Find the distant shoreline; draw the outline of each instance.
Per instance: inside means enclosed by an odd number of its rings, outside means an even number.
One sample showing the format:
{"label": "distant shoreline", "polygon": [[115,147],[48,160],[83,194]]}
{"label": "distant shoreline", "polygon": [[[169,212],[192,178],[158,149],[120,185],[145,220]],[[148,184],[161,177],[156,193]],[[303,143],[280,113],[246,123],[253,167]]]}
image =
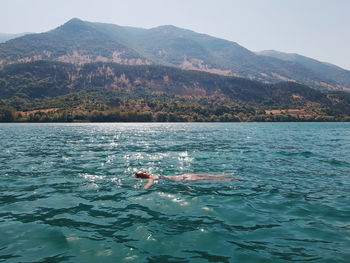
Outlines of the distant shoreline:
{"label": "distant shoreline", "polygon": [[227,112],[223,111],[218,114],[199,113],[190,111],[185,112],[149,111],[142,111],[98,110],[86,111],[88,110],[68,109],[52,108],[27,111],[18,111],[10,107],[0,107],[0,123],[6,122],[7,123],[94,123],[98,122],[109,123],[124,123],[133,122],[150,123],[154,122],[159,123],[167,123],[171,122],[178,123],[197,123],[204,122],[213,123],[217,122],[221,123],[230,122],[350,122],[350,116],[345,114],[333,115],[320,114],[314,111],[301,110],[259,110],[240,112]]}
{"label": "distant shoreline", "polygon": [[345,121],[318,121],[307,120],[303,121],[234,121],[230,122],[218,121],[205,121],[199,122],[191,121],[185,122],[181,121],[177,122],[158,122],[154,121],[148,122],[126,121],[114,122],[98,122],[100,121],[93,122],[83,121],[61,122],[0,122],[0,126],[2,124],[91,124],[106,123],[104,124],[113,123],[118,123],[125,124],[132,123],[157,124],[163,123],[166,124],[166,123],[171,124],[193,124],[208,123],[213,124],[218,123],[216,124],[231,123],[349,123],[350,121],[349,120]]}

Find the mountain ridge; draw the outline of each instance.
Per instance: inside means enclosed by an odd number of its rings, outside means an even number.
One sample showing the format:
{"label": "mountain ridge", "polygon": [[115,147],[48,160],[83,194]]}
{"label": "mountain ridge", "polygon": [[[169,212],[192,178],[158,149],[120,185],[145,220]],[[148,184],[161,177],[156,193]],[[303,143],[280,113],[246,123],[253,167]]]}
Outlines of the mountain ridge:
{"label": "mountain ridge", "polygon": [[323,75],[327,78],[331,79],[338,78],[338,82],[342,85],[348,85],[350,82],[350,71],[349,71],[331,63],[319,61],[299,54],[293,53],[288,53],[272,50],[266,50],[264,51],[256,52],[257,54],[271,57],[286,61],[295,62],[300,64],[311,70]]}
{"label": "mountain ridge", "polygon": [[22,33],[0,33],[0,43],[3,43],[9,40],[17,38],[25,35],[31,34],[33,34],[29,32],[26,32]]}
{"label": "mountain ridge", "polygon": [[0,45],[0,67],[10,63],[27,62],[38,60],[49,60],[66,62],[76,64],[81,64],[97,62],[111,62],[129,65],[142,65],[157,64],[176,67],[188,70],[198,70],[222,75],[242,77],[259,81],[274,83],[281,81],[294,81],[322,90],[350,90],[350,71],[338,68],[332,68],[333,73],[326,76],[320,72],[300,61],[283,59],[254,53],[234,42],[218,38],[170,25],[160,26],[149,29],[126,27],[110,24],[83,21],[77,18],[73,18],[64,24],[54,29],[44,33],[29,35],[10,40]]}

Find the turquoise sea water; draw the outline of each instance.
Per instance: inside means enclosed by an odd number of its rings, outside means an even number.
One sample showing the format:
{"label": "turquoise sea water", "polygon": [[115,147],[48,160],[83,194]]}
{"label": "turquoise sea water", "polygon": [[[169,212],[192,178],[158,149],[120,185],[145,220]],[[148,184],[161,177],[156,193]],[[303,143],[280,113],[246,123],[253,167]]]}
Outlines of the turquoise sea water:
{"label": "turquoise sea water", "polygon": [[[0,124],[0,262],[255,262],[350,262],[350,123],[232,123],[228,124]],[[235,173],[243,181],[181,183],[162,181],[146,191],[142,189],[144,182],[131,177],[134,170],[146,170],[156,174],[175,175],[186,173]]]}

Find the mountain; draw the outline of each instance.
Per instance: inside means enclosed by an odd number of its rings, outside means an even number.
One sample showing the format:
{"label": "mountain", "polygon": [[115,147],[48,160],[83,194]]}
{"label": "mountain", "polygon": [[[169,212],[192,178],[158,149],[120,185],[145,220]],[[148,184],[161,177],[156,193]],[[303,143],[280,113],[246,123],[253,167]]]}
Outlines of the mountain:
{"label": "mountain", "polygon": [[[302,120],[324,120],[317,117],[328,116],[326,120],[334,120],[338,118],[346,118],[350,113],[350,97],[340,93],[325,94],[321,92],[303,85],[291,82],[282,82],[274,84],[268,84],[246,79],[190,70],[184,70],[177,68],[158,65],[124,65],[101,62],[78,65],[53,61],[35,61],[32,62],[6,65],[0,72],[0,105],[11,106],[18,110],[26,110],[43,109],[42,114],[49,110],[65,112],[83,112],[94,120],[104,121],[108,119],[90,117],[93,110],[98,110],[103,116],[111,110],[130,112],[148,113],[152,115],[153,120],[159,120],[155,117],[162,113],[170,114],[174,117],[166,120],[194,120],[193,114],[197,114],[201,120],[259,120],[272,119],[271,114],[265,114],[266,110],[275,109],[284,110],[284,117],[276,120],[300,120],[299,114],[303,115]],[[137,122],[141,119],[130,119]],[[131,120],[127,118],[117,120]]]}
{"label": "mountain", "polygon": [[26,33],[12,34],[0,33],[0,43],[3,43],[9,40],[20,37],[26,35],[31,33]]}
{"label": "mountain", "polygon": [[112,62],[127,65],[160,65],[177,67],[182,69],[203,71],[222,75],[248,78],[254,80],[272,83],[283,81],[289,81],[298,82],[320,90],[350,90],[350,82],[347,76],[349,71],[344,70],[342,74],[335,73],[331,76],[326,75],[305,64],[292,60],[287,60],[269,56],[264,56],[254,53],[234,42],[217,38],[169,25],[148,29],[125,27],[109,24],[88,22],[77,19],[72,19],[63,25],[45,33],[28,35],[8,41],[0,45],[0,66],[13,63],[41,60],[48,60],[79,64],[98,62]]}
{"label": "mountain", "polygon": [[22,37],[10,40],[0,45],[0,64],[5,64],[13,62],[26,62],[38,60],[53,60],[78,64],[100,61],[111,61],[124,64],[128,60],[136,63],[140,57],[138,53],[118,42],[113,40],[110,36],[93,28],[89,24],[77,19],[73,19],[65,24],[51,31],[44,33],[27,35]]}
{"label": "mountain", "polygon": [[265,51],[257,52],[258,55],[261,55],[274,58],[285,61],[289,62],[293,62],[302,65],[312,71],[324,76],[326,78],[335,82],[339,83],[340,85],[347,86],[350,82],[350,71],[329,63],[323,62],[307,57],[298,54],[292,53],[285,53],[277,51],[271,50],[267,50]]}
{"label": "mountain", "polygon": [[6,65],[0,72],[0,84],[1,90],[0,99],[9,99],[15,97],[19,97],[32,99],[58,96],[81,91],[101,90],[105,89],[119,93],[134,93],[141,90],[149,94],[162,94],[183,97],[218,97],[244,103],[263,104],[267,101],[272,105],[289,104],[295,103],[299,105],[301,101],[308,102],[327,103],[326,97],[323,93],[300,84],[287,82],[286,83],[268,84],[242,78],[224,76],[200,71],[184,70],[173,67],[154,65],[146,65],[134,66],[100,62],[81,65],[74,65],[69,63],[42,61]]}

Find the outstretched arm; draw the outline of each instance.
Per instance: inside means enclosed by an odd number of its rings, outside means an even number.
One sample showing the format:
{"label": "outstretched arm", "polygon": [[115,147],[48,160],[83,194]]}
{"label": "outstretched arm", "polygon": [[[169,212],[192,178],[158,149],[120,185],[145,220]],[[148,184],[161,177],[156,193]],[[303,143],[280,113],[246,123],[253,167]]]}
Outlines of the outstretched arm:
{"label": "outstretched arm", "polygon": [[145,189],[145,190],[149,188],[154,184],[154,180],[153,179],[149,179],[147,184],[142,188]]}

